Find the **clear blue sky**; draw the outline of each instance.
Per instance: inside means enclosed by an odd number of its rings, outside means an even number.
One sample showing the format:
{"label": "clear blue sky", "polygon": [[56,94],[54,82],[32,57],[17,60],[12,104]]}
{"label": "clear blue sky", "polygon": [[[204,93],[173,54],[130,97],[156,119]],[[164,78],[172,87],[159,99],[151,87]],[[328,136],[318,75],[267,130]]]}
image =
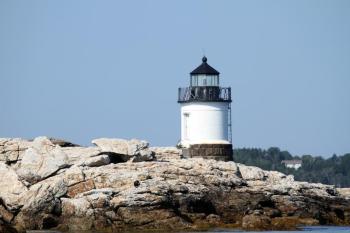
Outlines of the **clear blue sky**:
{"label": "clear blue sky", "polygon": [[201,0],[193,1],[91,1],[85,0],[33,1],[1,0],[0,5],[0,137],[19,137],[30,138],[41,135],[63,138],[87,146],[93,138],[104,137],[139,138],[148,140],[153,145],[175,145],[179,139],[180,129],[179,107],[177,103],[177,87],[188,85],[190,71],[200,64],[204,50],[210,64],[221,72],[221,83],[225,86],[231,86],[234,100],[232,105],[233,121],[233,143],[235,147],[262,147],[277,146],[294,154],[307,154],[328,156],[350,152],[350,0],[268,1],[205,1]]}

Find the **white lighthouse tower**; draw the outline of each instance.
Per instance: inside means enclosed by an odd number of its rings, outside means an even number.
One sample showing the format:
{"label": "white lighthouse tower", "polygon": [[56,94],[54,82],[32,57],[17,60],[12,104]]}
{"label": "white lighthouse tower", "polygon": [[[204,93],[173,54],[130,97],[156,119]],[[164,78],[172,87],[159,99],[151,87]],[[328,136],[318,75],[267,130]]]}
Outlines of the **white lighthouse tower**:
{"label": "white lighthouse tower", "polygon": [[231,91],[230,87],[220,87],[219,72],[212,67],[207,62],[205,55],[202,59],[202,64],[190,73],[190,83],[189,87],[179,88],[178,102],[181,106],[181,139],[179,144],[183,149],[184,157],[201,157],[211,159],[222,160],[227,161],[232,159],[231,128]]}

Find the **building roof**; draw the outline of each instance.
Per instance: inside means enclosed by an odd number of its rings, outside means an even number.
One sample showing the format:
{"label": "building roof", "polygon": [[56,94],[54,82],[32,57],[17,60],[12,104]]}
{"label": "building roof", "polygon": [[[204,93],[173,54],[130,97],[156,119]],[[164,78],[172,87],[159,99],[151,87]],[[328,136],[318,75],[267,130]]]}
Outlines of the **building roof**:
{"label": "building roof", "polygon": [[302,164],[302,160],[282,160],[281,163],[286,164]]}
{"label": "building roof", "polygon": [[196,69],[191,72],[190,75],[206,74],[207,75],[217,75],[221,74],[207,63],[207,59],[204,55],[202,59],[202,64],[196,68]]}

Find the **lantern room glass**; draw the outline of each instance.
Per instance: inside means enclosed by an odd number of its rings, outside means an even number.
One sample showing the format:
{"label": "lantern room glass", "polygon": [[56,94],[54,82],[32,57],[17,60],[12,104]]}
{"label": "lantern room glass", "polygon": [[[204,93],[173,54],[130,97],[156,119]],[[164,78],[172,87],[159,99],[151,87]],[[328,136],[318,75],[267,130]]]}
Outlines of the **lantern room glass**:
{"label": "lantern room glass", "polygon": [[191,86],[219,86],[219,76],[217,75],[191,75],[191,83],[190,81]]}

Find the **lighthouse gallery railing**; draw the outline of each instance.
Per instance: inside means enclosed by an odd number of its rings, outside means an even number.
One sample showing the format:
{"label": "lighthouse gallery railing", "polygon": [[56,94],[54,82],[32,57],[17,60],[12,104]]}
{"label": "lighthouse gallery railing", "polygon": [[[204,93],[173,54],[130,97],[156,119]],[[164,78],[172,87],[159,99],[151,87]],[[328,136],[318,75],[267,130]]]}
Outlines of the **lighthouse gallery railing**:
{"label": "lighthouse gallery railing", "polygon": [[179,88],[178,93],[178,101],[179,103],[184,102],[201,101],[218,102],[231,102],[231,88],[229,87],[206,86],[191,86],[193,87],[189,87]]}

